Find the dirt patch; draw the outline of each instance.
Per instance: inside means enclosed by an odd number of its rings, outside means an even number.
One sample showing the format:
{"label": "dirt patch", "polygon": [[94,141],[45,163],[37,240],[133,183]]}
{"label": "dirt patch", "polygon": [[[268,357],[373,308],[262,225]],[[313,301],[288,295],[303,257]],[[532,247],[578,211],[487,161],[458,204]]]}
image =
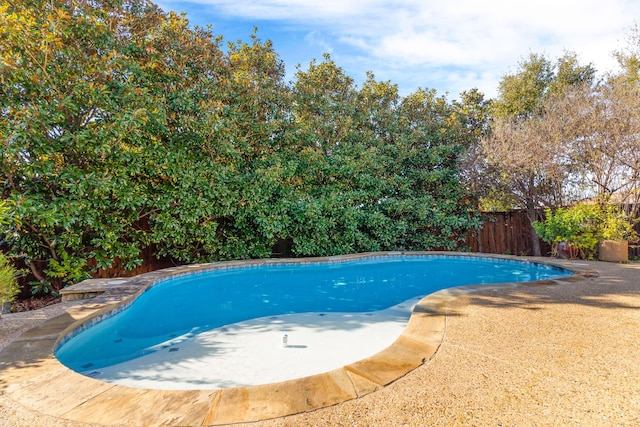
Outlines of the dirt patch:
{"label": "dirt patch", "polygon": [[11,311],[12,313],[29,311],[36,310],[62,302],[61,301],[61,297],[50,296],[38,297],[34,297],[27,299],[14,301],[11,305]]}

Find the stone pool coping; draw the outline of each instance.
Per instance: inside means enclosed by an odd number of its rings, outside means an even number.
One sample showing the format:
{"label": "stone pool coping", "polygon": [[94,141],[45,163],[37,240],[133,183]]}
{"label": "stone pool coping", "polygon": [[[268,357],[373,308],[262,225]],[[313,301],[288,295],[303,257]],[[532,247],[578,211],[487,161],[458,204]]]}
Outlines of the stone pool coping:
{"label": "stone pool coping", "polygon": [[[598,274],[574,265],[568,266],[550,259],[447,252],[386,252],[311,259],[238,261],[172,268],[139,276],[109,287],[97,297],[80,306],[68,309],[68,313],[51,319],[28,331],[0,352],[0,386],[10,398],[34,410],[60,418],[81,422],[114,425],[217,425],[264,420],[322,408],[363,396],[386,386],[424,363],[434,356],[444,336],[447,305],[459,296],[480,289],[548,285],[581,280]],[[320,262],[354,260],[371,256],[404,255],[448,255],[506,259],[549,264],[575,271],[575,275],[566,278],[533,282],[466,286],[442,290],[427,296],[417,304],[405,330],[391,346],[368,358],[326,373],[274,384],[213,390],[154,390],[133,388],[101,382],[71,371],[53,358],[53,351],[58,341],[82,322],[100,317],[120,304],[128,303],[153,282],[175,274],[213,268],[224,268],[287,262]]]}

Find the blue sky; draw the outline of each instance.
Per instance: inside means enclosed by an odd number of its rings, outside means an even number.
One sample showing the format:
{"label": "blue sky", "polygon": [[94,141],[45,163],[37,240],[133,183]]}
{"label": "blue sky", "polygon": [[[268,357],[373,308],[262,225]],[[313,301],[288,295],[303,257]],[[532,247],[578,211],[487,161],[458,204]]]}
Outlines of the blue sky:
{"label": "blue sky", "polygon": [[576,52],[583,64],[593,63],[600,75],[617,69],[611,52],[625,47],[631,31],[640,17],[640,0],[624,0],[442,0],[200,0],[184,1],[162,0],[155,2],[166,11],[186,12],[191,23],[203,26],[210,23],[214,34],[224,36],[225,41],[248,40],[254,26],[258,26],[258,36],[264,40],[272,40],[275,49],[286,64],[288,80],[292,80],[298,63],[305,70],[312,59],[322,60],[323,53],[328,52],[339,66],[359,84],[364,80],[366,71],[372,71],[377,80],[388,80],[398,85],[401,95],[407,95],[420,87],[433,89],[453,100],[464,90],[478,88],[488,97],[496,97],[499,80],[505,73],[516,70],[519,62],[531,52],[544,54],[554,60],[566,50]]}

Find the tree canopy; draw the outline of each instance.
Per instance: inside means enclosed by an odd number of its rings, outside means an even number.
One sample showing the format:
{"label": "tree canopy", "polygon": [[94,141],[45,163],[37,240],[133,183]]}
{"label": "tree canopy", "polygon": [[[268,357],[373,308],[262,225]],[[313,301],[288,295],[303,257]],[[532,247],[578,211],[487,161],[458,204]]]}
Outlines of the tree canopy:
{"label": "tree canopy", "polygon": [[[155,255],[176,263],[270,257],[276,244],[285,242],[293,256],[316,256],[368,251],[462,249],[469,230],[479,227],[478,203],[525,208],[534,223],[543,207],[556,207],[587,194],[625,194],[628,200],[640,193],[638,28],[625,48],[615,53],[622,71],[597,82],[593,65],[582,65],[571,51],[554,60],[533,53],[501,79],[498,98],[490,100],[473,88],[452,102],[428,88],[400,97],[397,85],[368,73],[360,88],[328,54],[297,70],[292,82],[285,82],[285,67],[270,41],[260,40],[257,30],[245,40],[228,42],[205,28],[191,26],[185,14],[167,13],[145,0],[104,0],[73,2],[62,0],[0,0],[0,167],[2,194],[0,217],[4,250],[15,260],[23,261],[33,274],[33,292],[54,290],[114,266],[131,269],[141,264],[143,252],[152,249]],[[532,228],[533,253],[540,253]]]}
{"label": "tree canopy", "polygon": [[474,113],[425,89],[402,98],[393,83],[377,81],[371,73],[361,88],[328,56],[298,71],[292,83],[284,82],[284,66],[270,42],[251,34],[248,41],[226,43],[207,29],[190,26],[186,16],[164,12],[151,3],[138,0],[71,2],[60,0],[0,1],[0,115],[2,194],[7,207],[3,235],[10,255],[26,262],[36,280],[34,291],[56,289],[120,262],[126,269],[139,265],[144,248],[154,247],[157,255],[182,263],[269,256],[275,243],[287,240],[294,256],[323,255],[365,251],[415,249],[452,249],[461,247],[468,229],[478,225],[473,203],[460,183],[459,159],[477,136]]}
{"label": "tree canopy", "polygon": [[[481,139],[477,160],[473,166],[485,173],[485,193],[489,204],[525,208],[532,223],[539,219],[544,208],[557,208],[579,200],[594,198],[605,202],[615,196],[617,201],[637,203],[640,185],[637,154],[640,150],[640,133],[638,69],[638,37],[636,28],[626,48],[615,53],[621,70],[596,81],[594,66],[580,64],[575,54],[567,52],[554,63],[542,55],[533,54],[521,63],[518,72],[505,75],[501,81],[499,97],[489,105],[491,120],[491,132]],[[539,254],[538,239],[532,228],[532,243],[535,254]]]}
{"label": "tree canopy", "polygon": [[[526,209],[530,222],[538,221],[542,207],[562,207],[571,176],[572,166],[560,130],[562,124],[559,120],[551,120],[550,103],[562,97],[574,87],[591,85],[595,77],[595,69],[590,65],[580,65],[575,54],[567,52],[554,63],[543,55],[533,54],[519,64],[519,70],[515,73],[504,75],[499,86],[499,96],[490,106],[493,121],[492,132],[481,140],[480,149],[482,153],[479,157],[482,169],[491,177],[492,187],[489,200]],[[531,227],[531,239],[534,255],[541,255],[536,231]]]}

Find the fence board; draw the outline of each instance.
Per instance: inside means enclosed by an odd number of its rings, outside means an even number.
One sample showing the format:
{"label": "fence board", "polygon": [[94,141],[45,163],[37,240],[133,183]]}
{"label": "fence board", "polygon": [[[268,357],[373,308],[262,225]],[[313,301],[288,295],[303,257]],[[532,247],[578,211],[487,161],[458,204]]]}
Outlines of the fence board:
{"label": "fence board", "polygon": [[[533,255],[530,233],[530,223],[525,211],[511,211],[509,212],[497,212],[483,213],[486,219],[481,229],[472,231],[467,238],[466,244],[471,248],[472,252],[487,253],[521,255]],[[550,253],[550,246],[540,240],[542,254],[546,255]]]}

